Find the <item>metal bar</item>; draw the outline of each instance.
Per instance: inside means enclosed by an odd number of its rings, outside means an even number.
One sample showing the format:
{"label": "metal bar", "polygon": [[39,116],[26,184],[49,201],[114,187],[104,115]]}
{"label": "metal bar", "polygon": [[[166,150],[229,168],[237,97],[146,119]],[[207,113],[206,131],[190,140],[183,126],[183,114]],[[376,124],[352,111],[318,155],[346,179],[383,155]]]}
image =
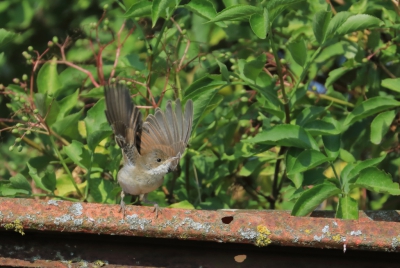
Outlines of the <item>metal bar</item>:
{"label": "metal bar", "polygon": [[152,207],[127,206],[125,219],[123,218],[118,205],[109,205],[90,203],[75,203],[66,201],[0,198],[0,227],[22,233],[28,230],[109,235],[164,238],[184,240],[211,241],[221,243],[228,243],[251,244],[260,247],[272,245],[299,247],[324,248],[346,250],[358,250],[400,252],[400,220],[399,211],[376,211],[360,212],[360,220],[343,220],[332,218],[332,212],[320,212],[314,213],[314,217],[293,217],[286,211],[236,210],[221,210],[215,211],[174,209],[164,208],[156,219]]}

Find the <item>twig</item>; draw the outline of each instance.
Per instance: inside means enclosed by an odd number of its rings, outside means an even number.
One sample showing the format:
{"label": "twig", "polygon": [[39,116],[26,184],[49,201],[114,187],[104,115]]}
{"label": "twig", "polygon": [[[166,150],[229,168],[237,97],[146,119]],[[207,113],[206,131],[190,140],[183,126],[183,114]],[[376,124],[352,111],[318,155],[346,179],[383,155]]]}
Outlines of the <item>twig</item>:
{"label": "twig", "polygon": [[75,181],[74,180],[72,175],[63,158],[55,142],[54,141],[53,136],[50,135],[49,138],[54,150],[56,153],[58,158],[63,166],[69,177],[71,182],[73,185],[79,196],[82,197],[82,194],[79,189]]}

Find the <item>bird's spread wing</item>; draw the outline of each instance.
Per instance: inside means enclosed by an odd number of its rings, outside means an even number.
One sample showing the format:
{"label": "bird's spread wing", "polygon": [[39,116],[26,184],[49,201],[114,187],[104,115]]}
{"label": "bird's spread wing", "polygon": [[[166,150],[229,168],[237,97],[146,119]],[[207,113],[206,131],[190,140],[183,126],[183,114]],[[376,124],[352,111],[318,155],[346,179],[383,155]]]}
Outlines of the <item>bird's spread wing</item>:
{"label": "bird's spread wing", "polygon": [[[191,133],[193,114],[193,103],[191,99],[186,102],[184,114],[183,113],[180,100],[178,99],[175,104],[175,110],[173,110],[171,101],[168,101],[165,113],[158,108],[157,107],[155,114],[147,117],[143,125],[143,129],[141,137],[141,144],[140,148],[141,154],[145,154],[145,153],[155,149],[161,149],[171,157],[181,156],[187,146]],[[175,169],[179,162],[179,158],[171,163],[171,169]]]}
{"label": "bird's spread wing", "polygon": [[105,85],[105,95],[106,109],[105,111],[106,117],[114,132],[116,141],[124,152],[124,156],[132,163],[134,163],[133,155],[136,151],[136,148],[140,146],[140,135],[142,124],[142,115],[138,108],[133,103],[130,96],[129,91],[124,85]]}

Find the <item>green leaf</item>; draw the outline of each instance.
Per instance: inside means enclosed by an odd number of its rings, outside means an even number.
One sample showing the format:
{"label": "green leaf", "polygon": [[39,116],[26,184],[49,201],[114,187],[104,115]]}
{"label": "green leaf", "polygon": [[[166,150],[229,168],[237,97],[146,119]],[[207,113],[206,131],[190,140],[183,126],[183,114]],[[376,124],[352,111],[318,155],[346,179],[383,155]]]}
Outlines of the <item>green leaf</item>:
{"label": "green leaf", "polygon": [[87,115],[84,120],[86,128],[87,134],[87,141],[89,149],[93,152],[98,144],[105,138],[111,135],[111,128],[108,123],[104,114],[105,108],[105,104],[104,99],[100,99],[87,113]]}
{"label": "green leaf", "polygon": [[306,45],[303,38],[301,38],[291,42],[288,44],[288,48],[291,54],[294,61],[302,67],[304,67],[305,64],[307,60],[307,50]]}
{"label": "green leaf", "polygon": [[195,208],[189,201],[185,200],[177,203],[172,204],[169,206],[167,207],[171,208],[186,209],[195,209]]}
{"label": "green leaf", "polygon": [[44,186],[52,192],[54,193],[54,192],[56,188],[56,177],[54,171],[54,170],[52,171],[46,171],[46,172],[43,178],[42,177],[42,182]]}
{"label": "green leaf", "polygon": [[47,108],[46,105],[46,95],[41,93],[37,93],[34,95],[34,99],[35,105],[38,110],[40,115],[43,117],[46,115]]}
{"label": "green leaf", "polygon": [[244,176],[246,177],[256,173],[255,172],[258,168],[264,164],[264,163],[259,160],[259,158],[252,158],[248,160],[240,170],[239,173],[240,176]]}
{"label": "green leaf", "polygon": [[208,91],[193,101],[194,112],[193,117],[193,129],[196,129],[202,118],[217,107],[221,101],[222,101],[223,97],[219,95],[216,95],[217,91]]}
{"label": "green leaf", "polygon": [[368,5],[368,0],[360,0],[352,5],[349,9],[351,12],[356,14],[365,13],[367,9]]}
{"label": "green leaf", "polygon": [[42,182],[42,179],[37,172],[37,169],[34,167],[28,162],[27,165],[29,170],[29,174],[34,181],[34,182],[36,186],[37,187],[47,192],[51,192],[51,190],[46,187]]}
{"label": "green leaf", "polygon": [[258,38],[263,39],[265,39],[269,31],[269,16],[268,11],[265,7],[263,13],[264,14],[256,13],[252,15],[251,14],[250,20],[249,20],[251,28]]}
{"label": "green leaf", "polygon": [[341,159],[345,162],[348,163],[352,163],[356,161],[354,157],[351,153],[346,150],[341,148],[340,150],[339,157]]}
{"label": "green leaf", "polygon": [[27,191],[22,189],[15,189],[9,184],[0,184],[0,196],[7,196],[14,197],[18,194],[23,194],[27,195],[31,194]]}
{"label": "green leaf", "polygon": [[87,149],[85,149],[83,144],[78,141],[74,140],[73,139],[72,143],[67,146],[64,146],[63,149],[64,153],[76,164],[81,167],[87,170],[90,165],[91,154],[90,153]]}
{"label": "green leaf", "polygon": [[298,157],[303,151],[304,150],[299,148],[293,147],[291,147],[287,152],[285,158],[286,169],[288,178],[293,182],[296,188],[297,189],[298,189],[302,186],[303,180],[304,179],[302,175],[302,173],[291,173],[292,170]]}
{"label": "green leaf", "polygon": [[250,83],[256,84],[256,80],[259,75],[262,71],[266,62],[266,55],[262,54],[254,60],[247,62],[241,58],[238,62],[238,67],[240,75],[242,79],[249,82]]}
{"label": "green leaf", "polygon": [[67,96],[58,102],[59,104],[60,109],[58,115],[57,120],[60,120],[66,116],[76,105],[78,100],[79,94],[79,89],[78,89],[72,94]]}
{"label": "green leaf", "polygon": [[326,109],[325,107],[315,106],[310,106],[301,110],[301,112],[297,115],[296,120],[296,125],[303,126],[308,122],[312,122],[322,114]]}
{"label": "green leaf", "polygon": [[19,173],[9,179],[13,188],[17,189],[21,189],[25,190],[30,194],[32,193],[32,189],[30,184],[28,180],[21,174]]}
{"label": "green leaf", "polygon": [[398,183],[393,182],[391,176],[383,171],[382,171],[375,167],[370,167],[361,171],[360,175],[356,182],[355,181],[356,186],[365,188],[371,191],[379,193],[385,193],[393,195],[400,195],[400,191]]}
{"label": "green leaf", "polygon": [[14,33],[10,31],[4,30],[6,29],[1,28],[0,31],[0,48],[10,42],[15,38],[17,34]]}
{"label": "green leaf", "polygon": [[57,70],[57,60],[58,59],[54,58],[50,61],[45,63],[40,69],[38,74],[37,81],[38,92],[44,94],[46,94],[51,97],[56,97],[58,94],[61,87]]}
{"label": "green leaf", "polygon": [[314,186],[314,187],[303,192],[303,193],[300,197],[296,202],[292,210],[291,215],[296,216],[305,216],[309,214],[319,205],[325,200],[330,197],[340,194],[341,190],[331,183],[326,181],[322,184]]}
{"label": "green leaf", "polygon": [[[284,111],[283,105],[280,99],[278,98],[277,93],[274,89],[274,83],[271,82],[269,85],[265,85],[262,87],[249,85],[260,94],[257,95],[257,99],[262,103],[261,107],[260,107],[262,111],[273,114],[274,115],[278,117],[282,120],[283,120],[285,116]],[[261,73],[259,77],[264,79],[264,81],[266,80],[264,74],[265,73]],[[260,115],[262,115],[261,112]]]}
{"label": "green leaf", "polygon": [[[62,175],[58,177],[56,181],[57,195],[62,196],[67,196],[76,195],[76,190],[74,186],[71,182],[71,178],[66,174],[62,174]],[[81,192],[85,192],[85,188],[87,184],[87,181],[84,182],[79,184],[77,184],[78,188]]]}
{"label": "green leaf", "polygon": [[324,145],[325,152],[328,157],[334,160],[339,156],[340,151],[341,139],[341,135],[324,135],[322,137]]}
{"label": "green leaf", "polygon": [[324,11],[320,11],[316,13],[315,13],[313,21],[313,29],[315,37],[319,44],[321,44],[325,41],[327,29],[331,19],[332,13],[333,12]]}
{"label": "green leaf", "polygon": [[185,90],[185,94],[183,102],[184,104],[187,100],[192,99],[193,101],[194,112],[193,119],[193,129],[195,129],[203,117],[214,108],[222,100],[222,96],[218,97],[215,96],[218,90],[227,85],[227,81],[222,81],[220,75],[209,75],[199,79],[194,82]]}
{"label": "green leaf", "polygon": [[152,25],[153,29],[156,24],[159,17],[164,16],[168,19],[172,16],[174,10],[177,5],[178,4],[176,0],[154,0],[152,3],[151,11]]}
{"label": "green leaf", "polygon": [[343,124],[345,126],[350,125],[355,122],[362,119],[377,113],[390,109],[398,107],[400,107],[400,102],[397,101],[391,98],[383,97],[377,96],[379,97],[374,97],[367,100],[363,102],[359,105],[348,115]]}
{"label": "green leaf", "polygon": [[343,43],[339,42],[337,42],[333,44],[323,48],[323,49],[316,59],[315,58],[315,62],[320,63],[324,63],[331,59],[331,58],[345,54],[345,52],[343,48]]}
{"label": "green leaf", "polygon": [[263,13],[263,9],[254,6],[241,4],[231,6],[225,9],[220,12],[212,19],[208,22],[230,21],[236,21],[240,20],[247,19],[252,15],[256,13],[260,13],[261,14]]}
{"label": "green leaf", "polygon": [[[45,113],[46,117],[46,121],[49,126],[52,126],[57,120],[60,109],[59,105],[56,99],[47,95],[45,95],[45,103],[46,109]],[[50,111],[47,110],[51,109],[50,110]]]}
{"label": "green leaf", "polygon": [[379,27],[384,25],[384,23],[379,19],[370,15],[364,14],[359,14],[349,17],[337,30],[337,34],[339,35],[343,35],[357,31]]}
{"label": "green leaf", "polygon": [[369,167],[372,167],[377,165],[383,161],[385,159],[386,155],[386,154],[380,157],[369,159],[363,161],[356,164],[353,169],[351,169],[347,176],[342,178],[344,183],[348,181],[349,183],[353,182],[353,178],[357,178],[355,177],[363,170]]}
{"label": "green leaf", "polygon": [[[208,75],[197,80],[190,85],[185,91],[184,101],[182,102],[185,102],[190,99],[194,101],[200,98],[206,93],[210,91],[215,91],[215,93],[217,89],[221,88],[226,85],[227,85],[227,82],[221,80],[221,76],[217,75]],[[193,107],[196,108],[196,106]]]}
{"label": "green leaf", "polygon": [[387,88],[391,90],[399,93],[400,91],[400,78],[386,78],[388,79],[383,79],[381,82],[381,86]]}
{"label": "green leaf", "polygon": [[151,15],[152,7],[152,2],[150,2],[146,0],[142,1],[139,1],[135,3],[127,10],[123,16],[124,17],[129,18],[144,17],[149,16]]}
{"label": "green leaf", "polygon": [[230,80],[229,76],[230,76],[229,72],[225,64],[221,62],[217,59],[216,60],[216,61],[220,69],[220,72],[222,76],[224,81],[229,82]]}
{"label": "green leaf", "polygon": [[282,11],[293,5],[301,2],[305,0],[270,0],[268,1],[267,2],[267,8],[269,12],[270,18],[270,22],[272,23]]}
{"label": "green leaf", "polygon": [[311,169],[324,163],[329,161],[330,159],[328,158],[322,153],[316,150],[305,150],[297,156],[297,158],[292,168],[289,173],[290,174],[299,173]]}
{"label": "green leaf", "polygon": [[[75,68],[71,67],[68,67],[61,71],[58,77],[60,82],[62,86],[62,90],[68,90],[72,88],[79,88],[83,86],[84,85],[88,87],[93,86],[91,82],[88,78],[88,74],[81,71]],[[97,70],[95,66],[91,65],[80,65],[82,64],[78,65],[91,73],[92,73],[95,78],[97,77]],[[88,53],[88,57],[92,58],[93,56],[92,52],[90,51],[87,52],[87,49],[82,47],[85,51],[84,54]],[[78,53],[81,59],[82,56],[81,53]],[[87,81],[84,83],[83,85],[83,81]]]}
{"label": "green leaf", "polygon": [[81,94],[81,97],[88,98],[94,98],[99,99],[103,97],[104,97],[104,86],[99,86],[101,87],[93,88],[88,92],[84,93]]}
{"label": "green leaf", "polygon": [[[213,4],[213,3],[207,0],[192,0],[187,4],[185,6],[186,8],[196,14],[206,19],[211,20],[215,18],[217,14],[217,13]],[[223,22],[217,22],[216,24],[221,27],[222,27],[224,28],[228,26]]]}
{"label": "green leaf", "polygon": [[114,185],[110,180],[106,180],[101,178],[91,178],[89,182],[90,192],[90,196],[93,198],[95,202],[111,204],[115,203],[115,199],[112,198],[111,193],[114,187]]}
{"label": "green leaf", "polygon": [[337,135],[341,133],[337,126],[337,122],[336,120],[332,118],[329,119],[325,118],[321,119],[323,120],[318,120],[310,121],[304,125],[304,129],[308,131],[311,135],[315,136],[322,135]]}
{"label": "green leaf", "polygon": [[380,144],[384,135],[387,133],[396,115],[397,114],[395,110],[391,110],[391,111],[384,112],[377,115],[374,119],[371,124],[370,139],[372,143],[376,144]]}
{"label": "green leaf", "polygon": [[355,220],[358,219],[359,214],[358,207],[358,202],[349,196],[347,196],[339,198],[339,201],[338,206],[335,217],[337,218],[344,219],[351,219]]}
{"label": "green leaf", "polygon": [[346,20],[353,15],[352,13],[345,11],[344,12],[340,12],[335,15],[330,21],[325,35],[327,39],[328,38],[334,35],[339,27],[343,25]]}
{"label": "green leaf", "polygon": [[266,129],[256,135],[254,138],[243,140],[240,142],[247,143],[262,143],[280,146],[304,148],[305,149],[313,149],[318,150],[318,145],[314,139],[309,133],[299,126],[295,125],[278,125],[270,129]]}
{"label": "green leaf", "polygon": [[340,174],[340,176],[342,187],[341,187],[343,191],[344,194],[349,194],[350,190],[349,177],[349,173],[354,169],[355,165],[348,163],[342,170]]}
{"label": "green leaf", "polygon": [[329,72],[328,77],[325,83],[325,87],[329,88],[328,87],[330,86],[338,79],[346,73],[352,70],[361,66],[361,64],[357,63],[351,66],[346,66],[335,69]]}
{"label": "green leaf", "polygon": [[57,121],[52,125],[52,129],[57,133],[61,135],[64,135],[64,132],[68,131],[71,128],[73,128],[77,129],[77,124],[83,113],[84,109],[82,109],[82,110],[78,112],[67,116],[62,119]]}

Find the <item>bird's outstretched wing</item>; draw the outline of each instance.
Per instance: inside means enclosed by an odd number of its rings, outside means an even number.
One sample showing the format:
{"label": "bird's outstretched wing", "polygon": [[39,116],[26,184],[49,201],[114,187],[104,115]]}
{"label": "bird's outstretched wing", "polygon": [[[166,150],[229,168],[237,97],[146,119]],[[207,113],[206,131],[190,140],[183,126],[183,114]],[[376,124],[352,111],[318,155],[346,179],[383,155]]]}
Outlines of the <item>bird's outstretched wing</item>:
{"label": "bird's outstretched wing", "polygon": [[[173,110],[171,101],[167,102],[165,114],[161,109],[157,108],[154,115],[149,115],[144,122],[141,138],[140,153],[144,154],[155,149],[160,149],[165,153],[171,157],[181,156],[187,146],[191,133],[193,117],[193,103],[191,99],[186,102],[184,114],[183,114],[181,103],[178,98],[175,103],[175,110]],[[172,162],[171,169],[174,170],[178,164],[180,159],[178,158]]]}
{"label": "bird's outstretched wing", "polygon": [[138,108],[133,103],[128,90],[124,85],[106,85],[104,91],[105,95],[106,109],[105,111],[106,117],[114,132],[116,141],[123,151],[124,153],[124,157],[128,159],[134,165],[134,159],[133,155],[140,146],[140,136],[142,125],[142,115]]}

